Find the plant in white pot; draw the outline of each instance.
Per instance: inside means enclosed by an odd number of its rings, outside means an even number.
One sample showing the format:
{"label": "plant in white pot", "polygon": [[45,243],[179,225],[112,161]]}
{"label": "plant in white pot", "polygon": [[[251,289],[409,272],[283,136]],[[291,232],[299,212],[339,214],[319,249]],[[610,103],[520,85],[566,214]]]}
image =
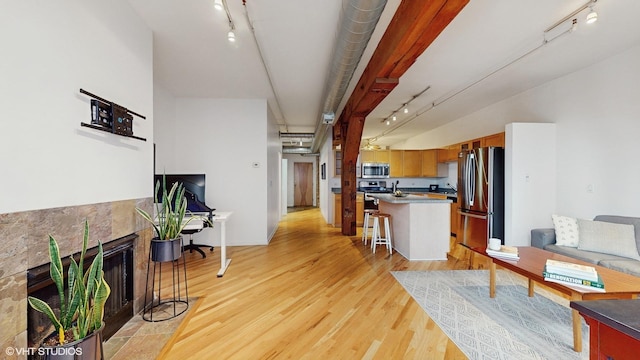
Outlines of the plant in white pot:
{"label": "plant in white pot", "polygon": [[[192,221],[199,220],[207,223],[212,226],[211,220],[203,216],[193,216],[187,209],[188,204],[185,195],[185,189],[182,183],[175,182],[168,191],[166,184],[166,179],[163,175],[162,184],[158,181],[155,187],[155,215],[153,216],[141,208],[136,208],[136,211],[153,226],[155,234],[151,246],[151,257],[153,261],[172,261],[177,259],[181,256],[182,240],[181,233],[188,224]],[[158,194],[161,198],[157,198]]]}
{"label": "plant in white pot", "polygon": [[60,308],[55,311],[45,302],[37,298],[29,296],[28,301],[32,308],[48,316],[56,330],[56,334],[44,339],[43,348],[65,348],[61,350],[45,351],[46,358],[69,358],[70,354],[72,359],[102,359],[102,334],[105,303],[110,294],[110,288],[104,278],[103,267],[103,250],[101,242],[98,243],[98,252],[85,273],[84,268],[84,263],[88,242],[88,223],[85,219],[82,251],[78,263],[71,255],[67,278],[65,282],[63,265],[57,242],[51,235],[49,236],[50,276],[57,289],[59,298]]}

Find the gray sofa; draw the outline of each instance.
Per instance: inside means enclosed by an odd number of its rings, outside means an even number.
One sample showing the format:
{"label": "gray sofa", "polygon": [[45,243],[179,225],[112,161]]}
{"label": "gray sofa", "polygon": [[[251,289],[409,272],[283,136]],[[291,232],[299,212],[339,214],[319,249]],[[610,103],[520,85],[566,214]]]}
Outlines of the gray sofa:
{"label": "gray sofa", "polygon": [[[531,245],[549,251],[574,258],[633,275],[640,276],[640,261],[624,257],[596,252],[583,250],[576,248],[556,245],[555,231],[552,227],[551,229],[535,229],[531,230]],[[608,215],[599,215],[594,218],[594,221],[600,221],[623,224],[633,225],[636,243],[636,245],[640,250],[640,218]]]}

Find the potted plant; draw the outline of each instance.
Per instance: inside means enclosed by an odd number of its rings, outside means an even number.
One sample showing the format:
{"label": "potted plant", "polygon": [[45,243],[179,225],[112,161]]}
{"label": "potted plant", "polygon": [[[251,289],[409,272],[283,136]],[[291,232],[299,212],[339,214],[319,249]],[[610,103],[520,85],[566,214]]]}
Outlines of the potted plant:
{"label": "potted plant", "polygon": [[[156,235],[151,242],[151,260],[160,262],[177,260],[180,256],[182,252],[182,239],[181,234],[185,227],[192,221],[198,219],[213,225],[206,217],[200,216],[192,216],[187,210],[187,201],[184,195],[185,191],[183,184],[177,182],[172,185],[171,189],[167,190],[166,179],[163,175],[162,184],[158,181],[155,187],[155,211],[156,215],[152,216],[143,209],[136,208],[136,211],[153,226]],[[161,199],[158,198],[160,186],[162,186]]]}
{"label": "potted plant", "polygon": [[29,295],[28,302],[32,308],[47,315],[57,332],[46,339],[43,345],[45,358],[96,359],[102,359],[102,337],[104,306],[110,293],[110,287],[104,279],[103,266],[103,250],[101,242],[98,243],[98,252],[85,273],[84,268],[84,262],[88,241],[88,221],[85,219],[83,242],[79,263],[71,256],[66,283],[64,276],[64,271],[58,245],[53,236],[49,235],[50,275],[52,280],[56,286],[58,292],[60,307],[56,312],[45,302]]}

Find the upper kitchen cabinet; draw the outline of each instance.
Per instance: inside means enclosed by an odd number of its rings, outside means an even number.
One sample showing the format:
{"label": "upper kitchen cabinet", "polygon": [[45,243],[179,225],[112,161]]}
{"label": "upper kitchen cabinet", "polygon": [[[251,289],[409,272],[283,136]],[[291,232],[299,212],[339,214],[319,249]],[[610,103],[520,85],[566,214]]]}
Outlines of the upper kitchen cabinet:
{"label": "upper kitchen cabinet", "polygon": [[334,172],[334,176],[340,176],[342,172],[342,154],[341,150],[335,150],[334,153],[334,166],[335,164]]}
{"label": "upper kitchen cabinet", "polygon": [[483,145],[481,146],[485,147],[493,146],[498,147],[504,147],[505,145],[505,134],[506,133],[503,132],[491,135],[482,138]]}
{"label": "upper kitchen cabinet", "polygon": [[373,162],[378,163],[389,163],[389,150],[360,150],[360,163],[371,163]]}
{"label": "upper kitchen cabinet", "polygon": [[467,150],[474,149],[482,147],[483,142],[481,138],[477,139],[476,139],[464,142],[459,144],[458,150]]}
{"label": "upper kitchen cabinet", "polygon": [[389,150],[390,177],[404,177],[403,166],[403,156],[404,150]]}
{"label": "upper kitchen cabinet", "polygon": [[459,149],[459,145],[457,144],[453,144],[455,145],[450,145],[446,148],[438,149],[438,162],[441,163],[456,162],[458,157]]}
{"label": "upper kitchen cabinet", "polygon": [[422,176],[422,150],[404,150],[403,157],[403,177],[418,177]]}
{"label": "upper kitchen cabinet", "polygon": [[422,150],[422,164],[421,175],[424,177],[436,177],[438,174],[438,150],[434,149],[430,150]]}
{"label": "upper kitchen cabinet", "polygon": [[476,139],[467,141],[449,146],[444,148],[438,149],[438,162],[441,163],[453,162],[457,161],[459,151],[492,146],[501,147],[505,147],[505,133],[502,132]]}

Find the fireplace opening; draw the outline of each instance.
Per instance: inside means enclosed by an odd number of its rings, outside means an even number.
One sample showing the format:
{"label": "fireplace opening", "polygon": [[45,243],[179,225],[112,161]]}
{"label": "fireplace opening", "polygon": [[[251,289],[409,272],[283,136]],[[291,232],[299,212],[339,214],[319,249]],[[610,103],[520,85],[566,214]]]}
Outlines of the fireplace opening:
{"label": "fireplace opening", "polygon": [[[124,237],[103,244],[103,265],[104,277],[111,289],[111,293],[105,305],[103,337],[105,341],[133,317],[134,275],[134,261],[133,254],[134,242],[138,235],[131,234]],[[59,308],[59,301],[56,286],[50,278],[49,270],[50,264],[49,263],[27,270],[27,295],[36,297],[48,303],[56,313]],[[37,347],[45,337],[52,333],[54,329],[48,317],[28,306],[27,321],[28,347]],[[97,246],[87,250],[84,262],[85,271],[89,266],[98,252]],[[70,262],[68,255],[63,261],[65,280]],[[81,253],[76,253],[73,258],[78,262]]]}

